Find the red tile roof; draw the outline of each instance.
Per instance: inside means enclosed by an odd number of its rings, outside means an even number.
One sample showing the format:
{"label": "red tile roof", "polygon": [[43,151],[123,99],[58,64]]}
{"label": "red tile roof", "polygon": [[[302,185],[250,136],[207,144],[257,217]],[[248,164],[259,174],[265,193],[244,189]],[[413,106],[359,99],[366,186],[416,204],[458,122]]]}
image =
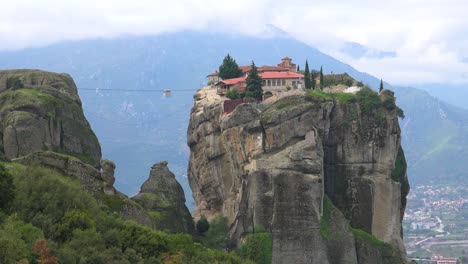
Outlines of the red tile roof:
{"label": "red tile roof", "polygon": [[300,74],[293,72],[265,72],[259,74],[262,79],[296,79],[303,78],[305,77],[301,74]]}
{"label": "red tile roof", "polygon": [[243,82],[247,79],[244,77],[240,77],[238,78],[228,79],[219,81],[218,83],[222,83],[226,85],[231,85],[236,84],[242,82]]}

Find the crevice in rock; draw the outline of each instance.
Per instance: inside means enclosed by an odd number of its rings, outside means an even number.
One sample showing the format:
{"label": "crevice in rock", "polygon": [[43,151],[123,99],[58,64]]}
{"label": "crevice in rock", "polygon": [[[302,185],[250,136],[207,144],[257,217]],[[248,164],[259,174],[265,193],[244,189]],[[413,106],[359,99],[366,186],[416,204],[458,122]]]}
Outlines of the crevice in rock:
{"label": "crevice in rock", "polygon": [[60,135],[59,133],[60,141],[60,147],[62,150],[64,146],[63,137],[64,132],[63,129],[63,124],[64,123],[60,122]]}
{"label": "crevice in rock", "polygon": [[19,144],[18,135],[17,131],[15,127],[12,127],[14,131],[15,135],[15,139],[17,150],[16,156],[15,156],[16,158],[20,157],[20,148]]}
{"label": "crevice in rock", "polygon": [[266,131],[264,126],[262,122],[260,120],[260,126],[262,134],[262,148],[264,153],[266,153],[267,152],[266,147]]}

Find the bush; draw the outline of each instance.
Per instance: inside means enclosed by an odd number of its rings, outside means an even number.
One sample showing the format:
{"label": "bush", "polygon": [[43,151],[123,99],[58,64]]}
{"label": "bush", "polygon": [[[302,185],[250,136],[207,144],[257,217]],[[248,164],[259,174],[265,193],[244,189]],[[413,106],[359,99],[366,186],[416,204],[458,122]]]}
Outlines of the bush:
{"label": "bush", "polygon": [[201,239],[201,241],[205,246],[216,249],[226,249],[228,245],[229,239],[229,232],[228,221],[226,217],[216,217],[209,225],[209,229]]}
{"label": "bush", "polygon": [[54,171],[36,166],[32,166],[23,169],[19,169],[14,171],[15,183],[17,190],[14,205],[18,212],[26,222],[30,222],[34,225],[43,229],[47,238],[52,239],[62,239],[60,225],[63,218],[68,211],[73,208],[85,212],[89,215],[96,215],[99,209],[97,203],[90,194],[84,192],[81,188],[79,182],[66,177],[61,176]]}
{"label": "bush", "polygon": [[240,249],[240,253],[241,257],[252,261],[258,264],[270,264],[272,260],[272,234],[265,232],[257,233],[248,235],[245,242]]}
{"label": "bush", "polygon": [[237,92],[239,91],[235,89],[232,89],[227,92],[225,96],[230,99],[237,99],[241,98],[241,93]]}
{"label": "bush", "polygon": [[15,192],[12,175],[8,172],[2,164],[0,164],[0,212],[2,212],[7,213],[9,210],[13,201],[15,196]]}
{"label": "bush", "polygon": [[208,220],[203,216],[197,221],[196,226],[196,228],[199,234],[202,234],[208,231],[210,226]]}
{"label": "bush", "polygon": [[330,199],[325,194],[323,201],[323,212],[322,216],[320,220],[320,232],[321,236],[325,239],[329,237],[329,225],[331,214],[332,209],[333,211],[333,205]]}
{"label": "bush", "polygon": [[[47,239],[47,244],[53,254],[57,256],[60,263],[161,263],[165,255],[170,260],[178,260],[182,259],[182,263],[245,263],[234,253],[228,253],[206,247],[198,243],[194,243],[191,236],[187,234],[180,234],[170,235],[130,221],[125,221],[114,214],[104,211],[104,207],[100,208],[94,198],[83,190],[78,182],[58,174],[54,171],[36,166],[28,167],[12,165],[16,195],[13,204],[18,216],[9,216],[0,227],[0,263],[15,263],[19,261],[36,263],[36,258],[32,250],[34,242],[38,240]],[[228,230],[226,218],[214,220],[206,234],[207,245],[225,249],[228,239]],[[41,242],[41,248],[45,243]]]}
{"label": "bush", "polygon": [[19,89],[24,88],[24,86],[21,80],[17,77],[11,77],[7,79],[7,89]]}
{"label": "bush", "polygon": [[359,104],[362,112],[370,114],[372,111],[381,107],[382,103],[378,94],[369,88],[365,87],[356,93],[356,97]]}

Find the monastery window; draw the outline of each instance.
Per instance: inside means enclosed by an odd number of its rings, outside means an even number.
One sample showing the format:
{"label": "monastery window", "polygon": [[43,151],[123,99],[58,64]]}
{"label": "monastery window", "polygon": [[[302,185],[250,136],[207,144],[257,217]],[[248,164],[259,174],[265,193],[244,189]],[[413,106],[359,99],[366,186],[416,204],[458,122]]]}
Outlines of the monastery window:
{"label": "monastery window", "polygon": [[265,86],[266,85],[266,81],[264,80],[262,80],[262,86]]}
{"label": "monastery window", "polygon": [[296,81],[292,81],[292,86],[295,87],[296,85]]}
{"label": "monastery window", "polygon": [[284,78],[282,81],[282,86],[286,86],[286,80]]}
{"label": "monastery window", "polygon": [[271,81],[269,79],[267,82],[267,86],[271,86]]}

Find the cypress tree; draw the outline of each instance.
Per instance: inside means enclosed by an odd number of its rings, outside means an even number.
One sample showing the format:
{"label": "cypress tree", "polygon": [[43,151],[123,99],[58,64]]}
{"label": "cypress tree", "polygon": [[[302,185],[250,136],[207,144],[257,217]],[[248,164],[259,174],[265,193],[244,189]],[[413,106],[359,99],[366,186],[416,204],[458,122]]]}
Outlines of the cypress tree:
{"label": "cypress tree", "polygon": [[316,70],[311,70],[311,77],[312,85],[312,89],[315,89],[316,87],[316,82],[315,78],[317,77],[316,72]]}
{"label": "cypress tree", "polygon": [[300,72],[300,68],[298,64],[297,68],[297,72]]}
{"label": "cypress tree", "polygon": [[321,65],[320,72],[320,87],[322,91],[324,87],[324,82],[323,69]]}
{"label": "cypress tree", "polygon": [[223,63],[220,65],[219,70],[219,77],[222,79],[228,79],[240,77],[242,76],[242,71],[239,67],[234,58],[232,58],[228,53],[227,56],[223,59]]}
{"label": "cypress tree", "polygon": [[304,80],[305,88],[307,89],[311,89],[312,87],[312,83],[311,76],[309,68],[308,61],[306,60],[304,75]]}
{"label": "cypress tree", "polygon": [[251,69],[250,70],[246,79],[246,97],[250,97],[254,98],[258,100],[262,100],[263,94],[262,84],[262,80],[258,73],[257,67],[256,67],[254,62],[252,61]]}
{"label": "cypress tree", "polygon": [[384,88],[383,84],[383,80],[381,79],[380,85],[379,92],[383,92],[382,91]]}

